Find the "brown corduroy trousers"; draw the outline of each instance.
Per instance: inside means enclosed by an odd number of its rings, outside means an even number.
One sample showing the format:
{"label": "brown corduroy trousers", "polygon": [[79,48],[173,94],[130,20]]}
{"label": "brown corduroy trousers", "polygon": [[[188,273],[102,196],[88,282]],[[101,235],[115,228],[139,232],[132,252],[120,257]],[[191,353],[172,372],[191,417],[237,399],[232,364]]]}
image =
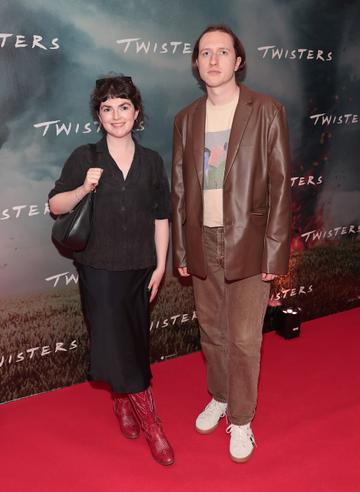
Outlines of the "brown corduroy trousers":
{"label": "brown corduroy trousers", "polygon": [[201,346],[206,361],[208,389],[215,400],[228,403],[227,415],[231,423],[238,425],[243,425],[250,422],[254,416],[256,408],[262,337],[263,320],[268,302],[270,290],[270,284],[261,280],[261,274],[236,281],[227,281],[224,276],[224,239],[223,228],[219,227],[212,228],[204,227],[204,246],[207,258],[208,272],[206,280],[193,276],[194,294],[197,314],[200,326]]}

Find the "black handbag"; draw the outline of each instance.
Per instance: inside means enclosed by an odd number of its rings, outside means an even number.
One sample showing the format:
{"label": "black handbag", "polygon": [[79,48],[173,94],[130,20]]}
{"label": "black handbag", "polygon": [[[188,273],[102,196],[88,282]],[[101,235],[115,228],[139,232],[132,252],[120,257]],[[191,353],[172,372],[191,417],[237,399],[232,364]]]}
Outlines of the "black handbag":
{"label": "black handbag", "polygon": [[[60,215],[56,219],[52,228],[52,238],[55,242],[69,250],[76,251],[81,251],[86,247],[91,231],[94,210],[95,202],[95,197],[96,189],[86,195],[74,208],[73,210],[68,213]],[[95,145],[90,145],[93,162],[96,159]]]}

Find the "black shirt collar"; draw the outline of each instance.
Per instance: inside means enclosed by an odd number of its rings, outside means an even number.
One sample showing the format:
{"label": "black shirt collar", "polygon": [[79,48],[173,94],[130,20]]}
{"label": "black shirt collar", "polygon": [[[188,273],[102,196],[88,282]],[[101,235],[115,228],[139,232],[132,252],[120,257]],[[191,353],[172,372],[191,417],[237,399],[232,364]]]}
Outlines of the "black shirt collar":
{"label": "black shirt collar", "polygon": [[[95,144],[96,146],[96,152],[99,153],[105,153],[109,154],[106,138],[106,135],[105,135]],[[140,146],[134,137],[133,139],[135,146],[135,155],[139,153],[140,149]]]}

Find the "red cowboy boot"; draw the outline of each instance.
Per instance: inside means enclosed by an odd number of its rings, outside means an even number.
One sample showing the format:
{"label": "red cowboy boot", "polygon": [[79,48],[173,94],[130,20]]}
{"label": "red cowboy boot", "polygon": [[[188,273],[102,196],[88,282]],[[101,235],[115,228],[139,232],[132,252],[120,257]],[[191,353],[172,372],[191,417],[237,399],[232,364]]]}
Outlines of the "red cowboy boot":
{"label": "red cowboy boot", "polygon": [[128,395],[138,418],[153,457],[159,464],[166,465],[170,465],[174,463],[174,453],[172,448],[165,435],[161,425],[160,419],[157,417],[152,392],[150,388],[142,392]]}
{"label": "red cowboy boot", "polygon": [[114,410],[115,414],[118,419],[120,425],[120,429],[122,433],[126,438],[130,439],[134,439],[139,437],[140,431],[140,427],[135,415],[133,409],[132,405],[127,395],[120,395],[116,394],[118,395],[114,395]]}

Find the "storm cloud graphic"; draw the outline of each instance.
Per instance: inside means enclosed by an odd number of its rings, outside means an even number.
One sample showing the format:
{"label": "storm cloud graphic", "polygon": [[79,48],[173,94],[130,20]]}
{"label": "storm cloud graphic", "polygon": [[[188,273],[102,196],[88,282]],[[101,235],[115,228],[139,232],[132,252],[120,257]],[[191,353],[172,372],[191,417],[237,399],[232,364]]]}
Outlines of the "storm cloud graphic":
{"label": "storm cloud graphic", "polygon": [[[228,23],[243,41],[247,52],[247,73],[245,84],[255,90],[271,95],[284,104],[287,110],[293,158],[293,176],[301,176],[310,171],[324,176],[322,189],[294,189],[294,197],[301,205],[299,228],[310,226],[314,211],[321,211],[323,224],[329,226],[340,221],[359,220],[355,203],[359,198],[357,156],[359,152],[358,126],[335,125],[328,128],[315,127],[309,117],[315,113],[355,113],[359,105],[359,35],[355,21],[358,16],[358,2],[347,1],[340,10],[338,1],[328,2],[326,8],[311,1],[251,0],[218,2],[206,0],[174,2],[162,0],[95,1],[3,0],[0,6],[0,32],[13,35],[0,38],[0,101],[2,112],[0,123],[0,296],[31,292],[50,288],[44,278],[74,269],[71,261],[60,256],[50,241],[51,219],[45,208],[47,196],[67,157],[74,148],[84,143],[97,141],[99,137],[89,111],[89,97],[96,78],[111,72],[130,74],[142,93],[146,112],[145,130],[137,135],[142,144],[160,152],[170,173],[173,116],[183,107],[202,94],[191,72],[190,54],[181,52],[185,43],[192,45],[201,31],[209,24]],[[300,60],[263,58],[259,46],[274,46],[285,49],[331,50],[334,59],[328,63]],[[134,41],[125,52],[124,44],[116,41],[136,38],[147,48],[139,51]],[[44,122],[58,122],[59,134],[55,123],[50,125],[45,136],[43,127],[34,127]],[[181,43],[175,53],[171,53],[170,42]],[[159,51],[164,42],[169,50],[166,54]],[[31,47],[36,40],[47,48]]]}

